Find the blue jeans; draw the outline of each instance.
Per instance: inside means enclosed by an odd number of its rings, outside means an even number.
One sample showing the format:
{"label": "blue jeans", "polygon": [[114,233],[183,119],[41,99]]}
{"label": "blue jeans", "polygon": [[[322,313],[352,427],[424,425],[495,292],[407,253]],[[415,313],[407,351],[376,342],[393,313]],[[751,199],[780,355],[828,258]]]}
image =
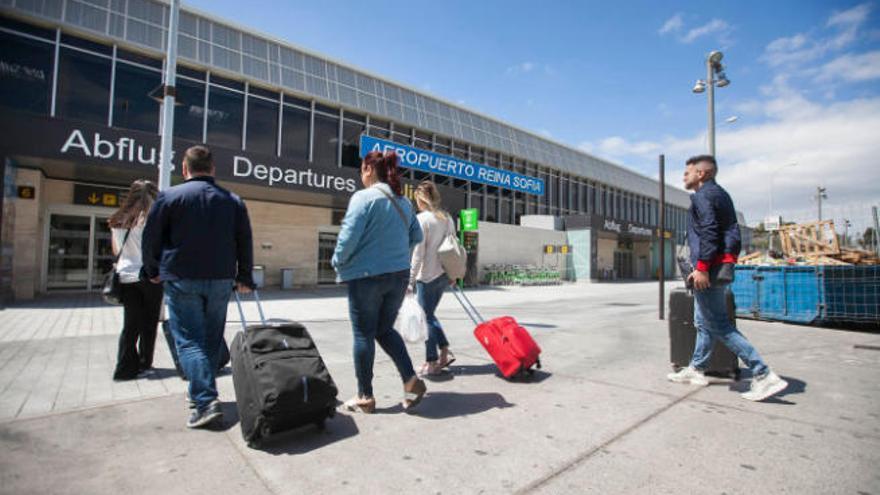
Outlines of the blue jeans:
{"label": "blue jeans", "polygon": [[347,281],[348,287],[349,311],[352,324],[354,338],[353,353],[359,396],[373,397],[372,383],[376,341],[391,358],[405,384],[416,374],[402,338],[393,326],[405,294],[409,278],[409,270]]}
{"label": "blue jeans", "polygon": [[433,362],[438,360],[438,347],[443,348],[448,347],[449,343],[437,318],[435,312],[445,290],[449,284],[449,280],[444,273],[434,280],[426,283],[419,281],[416,282],[416,292],[418,301],[425,313],[428,327],[428,338],[425,343],[426,347],[426,361]]}
{"label": "blue jeans", "polygon": [[189,395],[201,412],[218,396],[215,380],[215,372],[218,368],[220,356],[219,352],[226,322],[227,308],[233,285],[233,279],[187,279],[164,282],[164,290],[170,326],[177,348],[180,365],[189,379]]}
{"label": "blue jeans", "polygon": [[723,344],[741,359],[751,371],[753,376],[760,376],[766,373],[769,369],[760,356],[757,351],[729,320],[726,298],[727,287],[723,285],[716,285],[701,291],[695,291],[695,309],[694,320],[697,332],[694,352],[691,363],[692,367],[703,370],[707,368],[716,339],[720,339]]}

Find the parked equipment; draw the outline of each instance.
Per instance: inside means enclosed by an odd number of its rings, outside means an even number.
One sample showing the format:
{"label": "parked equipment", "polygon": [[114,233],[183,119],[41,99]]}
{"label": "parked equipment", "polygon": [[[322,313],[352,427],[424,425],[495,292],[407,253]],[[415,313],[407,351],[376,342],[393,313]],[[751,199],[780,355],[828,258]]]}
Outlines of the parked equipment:
{"label": "parked equipment", "polygon": [[[670,343],[670,360],[674,370],[688,366],[693,354],[696,337],[696,329],[694,323],[694,296],[692,292],[682,287],[671,291],[669,301],[669,315],[668,319]],[[740,373],[738,357],[719,341],[716,341],[706,373],[710,375],[729,377],[739,379]],[[728,312],[731,323],[735,323],[736,314],[733,293],[727,290],[726,297]]]}
{"label": "parked equipment", "polygon": [[540,357],[541,349],[533,339],[527,330],[518,324],[513,317],[505,316],[486,321],[482,317],[471,302],[460,288],[453,286],[453,293],[476,326],[473,334],[491,356],[505,378],[509,379],[515,376],[524,374],[529,375],[533,374],[532,366],[541,369]]}
{"label": "parked equipment", "polygon": [[247,325],[239,295],[235,291],[235,297],[242,321],[242,331],[235,336],[231,349],[233,374],[233,381],[243,437],[250,447],[258,447],[261,441],[273,434],[310,424],[314,424],[322,428],[326,419],[334,415],[338,390],[306,328],[299,323],[280,320],[266,321],[256,290],[254,296],[261,319],[261,324]]}

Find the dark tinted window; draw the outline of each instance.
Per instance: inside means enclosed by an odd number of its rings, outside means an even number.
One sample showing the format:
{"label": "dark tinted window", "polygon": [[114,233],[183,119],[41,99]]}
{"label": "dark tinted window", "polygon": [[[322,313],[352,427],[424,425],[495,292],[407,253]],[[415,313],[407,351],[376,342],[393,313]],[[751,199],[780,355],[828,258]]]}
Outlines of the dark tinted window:
{"label": "dark tinted window", "polygon": [[277,151],[278,109],[278,103],[251,97],[248,101],[247,134],[247,150],[265,154],[275,155]]}
{"label": "dark tinted window", "polygon": [[320,165],[333,166],[337,166],[338,127],[340,119],[315,113],[315,133],[313,153],[313,162]]}
{"label": "dark tinted window", "polygon": [[15,36],[0,32],[0,80],[0,106],[20,110],[48,115],[51,95],[52,63],[54,52],[52,45]]}
{"label": "dark tinted window", "polygon": [[111,63],[109,59],[92,55],[69,49],[62,48],[60,52],[59,77],[56,104],[56,112],[58,116],[97,123],[106,125],[109,113],[109,102]]}
{"label": "dark tinted window", "polygon": [[360,137],[366,126],[351,121],[345,120],[343,124],[342,164],[343,166],[355,168],[359,168],[361,160],[359,154],[359,145]]}
{"label": "dark tinted window", "polygon": [[283,111],[282,136],[282,156],[295,159],[308,160],[309,148],[310,111],[291,107],[285,105]]}
{"label": "dark tinted window", "polygon": [[198,142],[203,141],[203,125],[204,109],[205,87],[204,83],[177,78],[176,82],[177,96],[177,104],[175,108],[174,129],[174,136]]}
{"label": "dark tinted window", "polygon": [[161,76],[159,72],[149,70],[123,63],[117,63],[114,95],[113,126],[155,133],[158,132],[160,104],[151,98],[149,94],[161,84]]}
{"label": "dark tinted window", "polygon": [[216,87],[211,87],[210,91],[208,107],[207,143],[213,145],[231,149],[240,149],[242,144],[243,95]]}

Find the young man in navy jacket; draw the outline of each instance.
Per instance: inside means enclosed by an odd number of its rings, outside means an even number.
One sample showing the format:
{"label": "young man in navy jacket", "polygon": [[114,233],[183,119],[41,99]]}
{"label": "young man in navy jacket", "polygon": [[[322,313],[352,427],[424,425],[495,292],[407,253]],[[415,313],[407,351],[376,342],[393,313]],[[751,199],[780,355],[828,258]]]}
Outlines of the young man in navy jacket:
{"label": "young man in navy jacket", "polygon": [[252,278],[253,259],[252,234],[248,213],[241,198],[215,184],[212,154],[206,146],[193,146],[185,152],[182,171],[185,182],[161,192],[150,209],[143,235],[143,273],[151,282],[163,284],[171,331],[174,336],[181,366],[189,380],[189,397],[196,407],[186,425],[191,428],[203,427],[223,417],[214,377],[218,366],[229,298],[234,285],[240,292],[249,292],[254,285]]}
{"label": "young man in navy jacket", "polygon": [[687,230],[691,261],[695,269],[688,277],[688,284],[695,288],[695,311],[694,318],[697,334],[694,352],[690,365],[676,373],[668,374],[669,381],[705,386],[709,384],[703,372],[708,366],[715,340],[719,339],[749,367],[753,377],[749,391],[742,394],[743,398],[754,401],[761,401],[787,388],[787,383],[769,368],[752,345],[729,320],[726,298],[727,284],[714,279],[723,264],[735,264],[741,248],[740,233],[732,200],[726,191],[715,182],[717,163],[712,155],[701,155],[688,159],[684,175],[685,188],[692,191]]}

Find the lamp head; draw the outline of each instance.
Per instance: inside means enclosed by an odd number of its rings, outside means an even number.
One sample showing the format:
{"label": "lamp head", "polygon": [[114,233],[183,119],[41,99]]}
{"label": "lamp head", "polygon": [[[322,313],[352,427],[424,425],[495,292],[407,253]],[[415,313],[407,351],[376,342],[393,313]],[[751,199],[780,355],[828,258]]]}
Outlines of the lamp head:
{"label": "lamp head", "polygon": [[713,65],[716,64],[720,63],[720,62],[723,58],[723,53],[719,51],[713,51],[709,54],[708,59],[708,61],[712,63]]}

